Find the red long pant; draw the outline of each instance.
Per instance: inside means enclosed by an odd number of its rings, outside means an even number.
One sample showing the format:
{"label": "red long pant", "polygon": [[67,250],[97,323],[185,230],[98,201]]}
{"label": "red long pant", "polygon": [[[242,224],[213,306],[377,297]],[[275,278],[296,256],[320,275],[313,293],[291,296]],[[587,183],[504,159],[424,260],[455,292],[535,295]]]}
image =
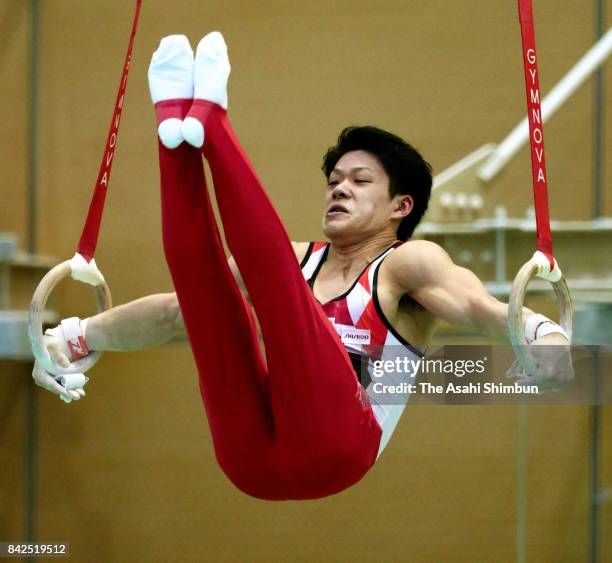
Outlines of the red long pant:
{"label": "red long pant", "polygon": [[376,460],[381,431],[343,346],[304,279],[286,232],[237,140],[224,110],[208,102],[196,102],[200,118],[205,122],[204,154],[209,162],[226,239],[243,278],[259,320],[266,349],[267,365],[261,354],[251,309],[241,294],[228,265],[206,187],[201,152],[185,143],[172,151],[159,144],[164,248],[199,374],[199,382],[218,463],[230,480],[242,491],[254,497],[272,500],[317,498],[339,492],[360,480]]}

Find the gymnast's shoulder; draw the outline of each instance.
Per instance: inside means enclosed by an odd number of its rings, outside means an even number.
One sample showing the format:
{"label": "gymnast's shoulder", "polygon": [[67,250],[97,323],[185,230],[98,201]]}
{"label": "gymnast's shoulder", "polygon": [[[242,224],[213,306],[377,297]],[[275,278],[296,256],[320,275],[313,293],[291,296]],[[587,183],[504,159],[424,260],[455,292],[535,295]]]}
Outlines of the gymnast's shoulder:
{"label": "gymnast's shoulder", "polygon": [[406,289],[412,289],[424,286],[451,275],[455,266],[447,252],[439,245],[430,241],[417,239],[408,241],[402,244],[386,258],[381,266],[381,275],[385,277]]}

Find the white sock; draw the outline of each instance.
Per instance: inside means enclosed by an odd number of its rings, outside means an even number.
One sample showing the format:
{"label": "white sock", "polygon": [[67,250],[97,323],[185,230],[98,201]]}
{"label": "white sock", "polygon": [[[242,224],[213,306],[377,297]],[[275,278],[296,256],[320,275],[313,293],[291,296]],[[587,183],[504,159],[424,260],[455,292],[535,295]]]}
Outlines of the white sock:
{"label": "white sock", "polygon": [[[176,99],[192,99],[194,91],[193,80],[193,52],[186,36],[182,35],[172,35],[162,38],[158,48],[153,54],[148,72],[149,85],[151,97],[154,105],[161,101]],[[184,140],[182,133],[182,120],[176,117],[170,117],[159,122],[158,134],[162,143],[169,148],[175,148]]]}
{"label": "white sock", "polygon": [[[228,57],[226,44],[221,33],[215,31],[208,34],[200,41],[196,50],[194,69],[194,98],[211,102],[217,104],[226,110],[228,106],[227,91],[227,83],[231,69]],[[193,146],[202,147],[204,140],[204,126],[196,117],[186,117],[183,123],[182,132],[184,139]]]}

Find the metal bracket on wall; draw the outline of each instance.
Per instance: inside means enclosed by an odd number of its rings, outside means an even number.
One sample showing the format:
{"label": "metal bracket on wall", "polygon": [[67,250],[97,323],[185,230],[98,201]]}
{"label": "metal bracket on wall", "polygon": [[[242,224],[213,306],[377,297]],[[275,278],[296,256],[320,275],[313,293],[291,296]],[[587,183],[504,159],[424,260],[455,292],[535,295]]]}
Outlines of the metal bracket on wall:
{"label": "metal bracket on wall", "polygon": [[[12,233],[0,233],[0,360],[5,359],[32,362],[33,358],[27,334],[27,328],[29,309],[28,301],[38,280],[55,265],[55,260],[48,257],[38,256],[17,251],[17,236]],[[59,320],[59,315],[51,310],[45,313],[44,322],[50,324],[56,324]]]}

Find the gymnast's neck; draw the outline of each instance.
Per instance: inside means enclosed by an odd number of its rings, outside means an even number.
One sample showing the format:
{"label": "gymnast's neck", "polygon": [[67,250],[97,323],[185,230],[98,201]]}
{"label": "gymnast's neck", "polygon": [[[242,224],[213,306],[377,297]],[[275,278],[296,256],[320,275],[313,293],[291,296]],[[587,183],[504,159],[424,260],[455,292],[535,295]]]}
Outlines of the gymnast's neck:
{"label": "gymnast's neck", "polygon": [[352,267],[357,265],[371,262],[385,250],[390,247],[398,241],[394,234],[384,232],[362,240],[330,240],[330,247],[327,259],[328,263],[332,264],[343,269]]}

